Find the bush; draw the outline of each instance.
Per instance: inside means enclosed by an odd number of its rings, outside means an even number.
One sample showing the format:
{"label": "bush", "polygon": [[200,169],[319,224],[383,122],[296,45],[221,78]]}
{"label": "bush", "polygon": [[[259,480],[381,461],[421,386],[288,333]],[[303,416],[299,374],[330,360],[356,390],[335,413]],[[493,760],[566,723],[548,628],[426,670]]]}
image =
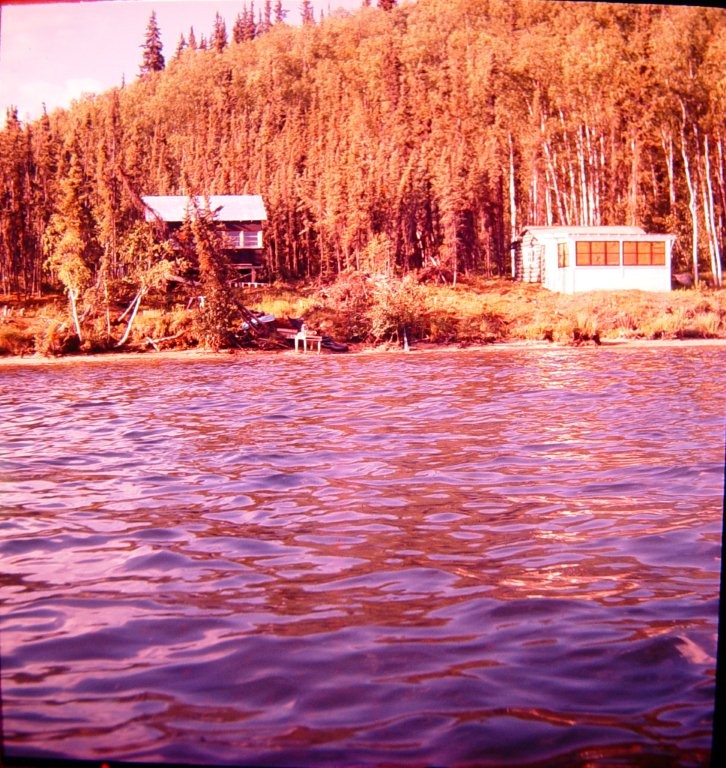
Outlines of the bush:
{"label": "bush", "polygon": [[31,354],[34,350],[34,343],[33,338],[21,330],[10,325],[2,325],[0,328],[0,356],[22,356],[26,354]]}
{"label": "bush", "polygon": [[372,295],[373,301],[370,312],[371,335],[375,341],[402,341],[405,335],[409,341],[421,337],[425,329],[427,310],[426,294],[423,288],[411,277],[399,278],[380,278],[375,282]]}
{"label": "bush", "polygon": [[341,273],[336,281],[321,292],[327,308],[333,313],[334,317],[331,323],[334,334],[345,341],[355,342],[364,340],[370,335],[371,329],[370,312],[372,297],[370,278],[362,273],[351,271]]}
{"label": "bush", "polygon": [[59,320],[53,319],[48,319],[44,327],[35,332],[34,343],[36,352],[44,356],[51,356],[60,354],[62,345],[60,337],[60,331],[62,324]]}

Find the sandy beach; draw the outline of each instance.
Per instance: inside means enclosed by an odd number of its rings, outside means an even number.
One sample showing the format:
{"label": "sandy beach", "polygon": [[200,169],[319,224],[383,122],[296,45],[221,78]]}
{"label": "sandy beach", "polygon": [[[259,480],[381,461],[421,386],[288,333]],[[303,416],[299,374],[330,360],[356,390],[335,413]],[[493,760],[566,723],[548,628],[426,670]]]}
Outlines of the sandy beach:
{"label": "sandy beach", "polygon": [[[606,349],[667,348],[690,347],[726,347],[726,338],[705,339],[602,339],[599,345],[589,342],[579,344],[528,340],[466,345],[455,344],[447,345],[433,344],[424,342],[413,344],[407,353],[403,348],[392,345],[371,346],[367,345],[351,346],[350,351],[341,355],[403,354],[486,351],[491,352],[515,349]],[[142,360],[199,361],[215,361],[251,357],[284,355],[317,357],[318,353],[314,351],[302,352],[291,349],[269,350],[245,349],[233,349],[216,352],[200,349],[183,350],[111,352],[103,354],[83,354],[59,356],[45,356],[37,354],[26,356],[0,356],[0,367],[23,366],[31,367],[91,363],[95,364],[125,362],[138,362]]]}

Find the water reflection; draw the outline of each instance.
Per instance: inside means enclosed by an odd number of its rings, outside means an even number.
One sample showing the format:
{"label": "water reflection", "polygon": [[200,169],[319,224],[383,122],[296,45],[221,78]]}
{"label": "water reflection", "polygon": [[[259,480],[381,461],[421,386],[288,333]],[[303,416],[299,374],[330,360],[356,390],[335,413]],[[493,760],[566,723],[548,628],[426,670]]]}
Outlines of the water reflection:
{"label": "water reflection", "polygon": [[4,566],[3,690],[6,738],[11,752],[110,759],[268,765],[515,765],[589,760],[592,765],[703,764],[709,746],[718,589],[723,441],[720,348],[668,350],[555,350],[332,357],[245,358],[181,364],[157,361],[2,371],[0,404],[4,451],[0,461],[0,552]]}

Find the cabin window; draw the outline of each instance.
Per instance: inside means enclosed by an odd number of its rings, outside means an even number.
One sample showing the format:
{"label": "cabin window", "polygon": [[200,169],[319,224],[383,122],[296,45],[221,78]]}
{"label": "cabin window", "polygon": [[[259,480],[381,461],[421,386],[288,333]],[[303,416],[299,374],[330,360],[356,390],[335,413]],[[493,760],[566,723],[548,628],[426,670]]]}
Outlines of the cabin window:
{"label": "cabin window", "polygon": [[625,241],[623,244],[623,262],[625,266],[664,266],[666,262],[666,245],[665,241]]}
{"label": "cabin window", "polygon": [[260,231],[243,231],[241,234],[241,248],[250,248],[255,249],[261,247],[260,240]]}
{"label": "cabin window", "polygon": [[570,262],[569,257],[569,248],[567,243],[558,243],[558,268],[564,268],[569,267]]}
{"label": "cabin window", "polygon": [[223,246],[230,249],[234,249],[238,247],[239,240],[239,236],[237,232],[231,231],[225,231],[223,234]]}
{"label": "cabin window", "polygon": [[578,241],[576,244],[576,262],[577,266],[618,266],[620,262],[619,245],[618,241]]}

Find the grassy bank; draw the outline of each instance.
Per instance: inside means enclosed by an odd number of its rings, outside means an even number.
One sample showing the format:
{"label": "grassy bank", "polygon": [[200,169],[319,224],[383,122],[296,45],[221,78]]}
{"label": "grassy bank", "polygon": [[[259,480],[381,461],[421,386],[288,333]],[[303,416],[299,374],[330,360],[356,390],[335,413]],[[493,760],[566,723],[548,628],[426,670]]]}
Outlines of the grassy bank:
{"label": "grassy bank", "polygon": [[[463,279],[455,286],[418,281],[411,277],[402,280],[349,274],[327,285],[272,284],[264,287],[235,289],[237,302],[248,309],[276,316],[278,325],[288,325],[288,318],[303,318],[308,327],[345,343],[364,346],[396,345],[404,341],[463,346],[528,340],[561,343],[577,343],[616,339],[726,338],[726,290],[695,289],[660,294],[635,291],[585,293],[570,296],[552,293],[536,285],[514,283],[508,280]],[[114,307],[83,322],[85,340],[81,344],[72,328],[66,299],[62,295],[24,302],[10,296],[0,297],[0,356],[39,355],[54,356],[89,352],[203,348],[199,327],[200,307],[183,295],[152,298],[137,315],[127,340],[119,347],[127,319],[120,317],[124,308]],[[260,335],[245,327],[244,315],[236,314],[231,325],[231,346],[281,349],[286,343],[274,334]]]}

